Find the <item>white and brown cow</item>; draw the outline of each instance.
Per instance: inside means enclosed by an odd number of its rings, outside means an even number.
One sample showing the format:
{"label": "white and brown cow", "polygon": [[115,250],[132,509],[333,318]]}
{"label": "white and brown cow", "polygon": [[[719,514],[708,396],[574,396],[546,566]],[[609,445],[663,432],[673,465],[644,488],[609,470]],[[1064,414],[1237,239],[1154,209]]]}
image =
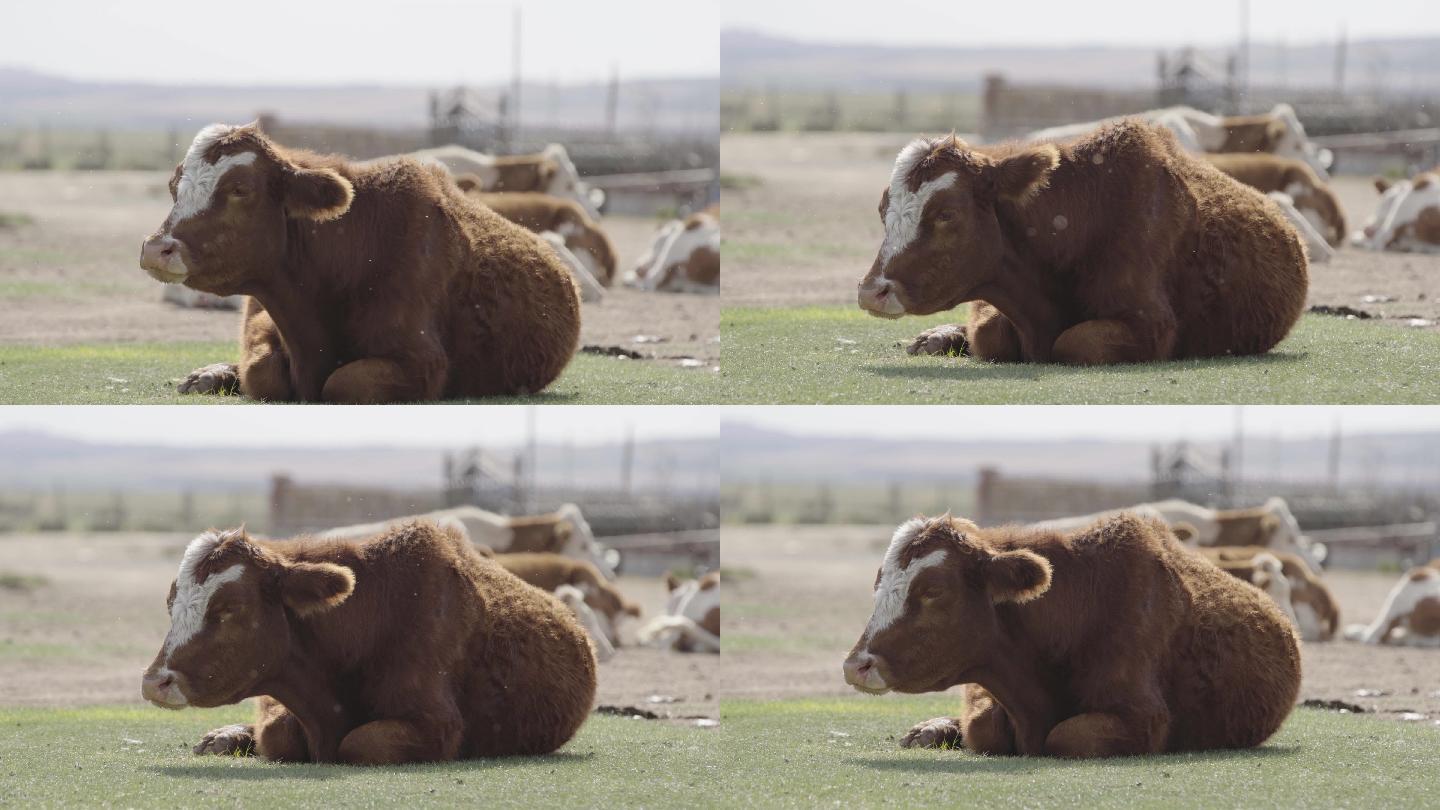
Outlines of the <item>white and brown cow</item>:
{"label": "white and brown cow", "polygon": [[713,206],[683,219],[675,219],[664,224],[657,232],[650,247],[626,276],[625,284],[642,290],[718,294],[720,290],[720,223],[718,206]]}
{"label": "white and brown cow", "polygon": [[607,581],[593,564],[555,553],[537,552],[495,553],[493,559],[525,582],[546,591],[557,592],[563,587],[572,587],[582,594],[584,602],[594,614],[600,631],[600,640],[617,647],[621,640],[621,625],[629,618],[638,618],[642,612],[640,606],[624,596],[614,585]]}
{"label": "white and brown cow", "polygon": [[141,681],[142,696],[164,708],[214,707],[259,697],[256,722],[212,730],[195,748],[196,753],[250,754],[285,762],[387,764],[550,753],[569,741],[588,716],[596,687],[596,664],[585,634],[561,603],[480,556],[459,533],[416,521],[360,542],[309,538],[277,542],[252,539],[242,530],[203,533],[187,546],[166,604],[172,621],[163,645]]}
{"label": "white and brown cow", "polygon": [[1409,646],[1440,647],[1440,558],[1408,571],[1393,587],[1376,619],[1370,625],[1353,625],[1346,628],[1345,637],[1369,644],[1393,644]]}
{"label": "white and brown cow", "polygon": [[416,520],[427,520],[457,528],[476,544],[486,546],[497,552],[539,552],[560,554],[592,564],[609,580],[615,579],[618,556],[596,542],[593,532],[577,504],[566,503],[553,513],[521,516],[505,516],[472,506],[463,506],[371,523],[334,528],[322,533],[321,537],[353,539],[375,535],[393,526]]}
{"label": "white and brown cow", "polygon": [[1351,244],[1372,250],[1425,253],[1440,253],[1440,166],[1433,170],[1419,174],[1412,179],[1393,182],[1383,179],[1376,179],[1376,188],[1382,194],[1375,211],[1360,232],[1353,235]]}
{"label": "white and brown cow", "polygon": [[986,529],[949,516],[912,519],[896,529],[876,575],[872,616],[843,665],[846,682],[868,694],[936,692],[965,685],[964,715],[921,722],[900,740],[903,747],[965,747],[977,753],[1095,757],[1258,746],[1276,732],[1295,704],[1301,676],[1299,648],[1293,627],[1271,600],[1185,549],[1161,522],[1125,513],[1072,533],[1011,526]]}
{"label": "white and brown cow", "polygon": [[582,181],[579,173],[562,144],[550,144],[540,153],[521,155],[494,156],[456,145],[451,145],[417,151],[408,155],[416,159],[441,164],[455,176],[472,175],[480,181],[480,190],[490,192],[538,192],[574,200],[594,219],[599,219],[605,193]]}
{"label": "white and brown cow", "polygon": [[[1278,192],[1285,194],[1307,223],[1323,237],[1323,242],[1334,248],[1342,245],[1348,233],[1342,206],[1332,189],[1304,162],[1267,153],[1237,153],[1206,154],[1205,159],[1219,170],[1250,187],[1267,194]],[[1312,245],[1311,256],[1313,261],[1316,253]]]}
{"label": "white and brown cow", "polygon": [[1295,554],[1258,546],[1215,546],[1196,549],[1202,556],[1231,575],[1255,585],[1270,595],[1295,625],[1303,641],[1311,642],[1331,641],[1339,630],[1340,615],[1337,600],[1319,576],[1312,571],[1304,559]]}
{"label": "white and brown cow", "polygon": [[1115,118],[1058,126],[1030,132],[1023,139],[1031,141],[1059,141],[1081,136],[1129,117],[1148,121],[1169,129],[1183,148],[1195,153],[1268,153],[1278,157],[1302,161],[1320,178],[1327,180],[1334,154],[1309,140],[1302,124],[1291,105],[1282,103],[1277,105],[1267,114],[1240,116],[1219,116],[1186,106],[1167,107]]}
{"label": "white and brown cow", "polygon": [[1219,510],[1175,498],[1086,515],[1048,520],[1034,524],[1039,528],[1055,530],[1073,530],[1123,512],[1131,512],[1162,520],[1173,529],[1184,543],[1193,547],[1236,546],[1260,546],[1269,550],[1299,556],[1314,574],[1320,574],[1327,550],[1323,544],[1316,543],[1302,533],[1297,521],[1284,498],[1272,497],[1259,507]]}
{"label": "white and brown cow", "polygon": [[665,615],[655,618],[638,632],[638,636],[642,644],[672,649],[681,652],[721,653],[720,574],[717,570],[696,579],[680,580],[668,574],[666,580],[668,593]]}

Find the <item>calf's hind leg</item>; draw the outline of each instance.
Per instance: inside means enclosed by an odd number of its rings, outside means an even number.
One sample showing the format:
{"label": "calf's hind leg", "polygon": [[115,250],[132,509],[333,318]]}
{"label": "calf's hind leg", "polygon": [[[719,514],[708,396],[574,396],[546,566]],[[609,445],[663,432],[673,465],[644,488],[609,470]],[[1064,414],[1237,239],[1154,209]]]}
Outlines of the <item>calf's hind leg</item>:
{"label": "calf's hind leg", "polygon": [[1165,735],[1168,730],[1168,721],[1162,717],[1156,717],[1152,723],[1139,718],[1125,718],[1120,715],[1100,712],[1092,712],[1074,716],[1056,725],[1047,736],[1044,749],[1048,755],[1069,758],[1090,758],[1158,753],[1163,749]]}
{"label": "calf's hind leg", "polygon": [[423,370],[409,370],[397,361],[378,358],[366,358],[345,364],[335,371],[327,378],[322,390],[322,400],[328,403],[351,404],[376,404],[439,399],[443,385],[442,374],[429,375]]}
{"label": "calf's hind leg", "polygon": [[341,741],[338,753],[339,761],[350,764],[367,765],[384,765],[453,760],[457,758],[461,742],[460,727],[458,721],[448,728],[428,727],[412,721],[392,719],[373,721],[362,725],[349,732]]}
{"label": "calf's hind leg", "polygon": [[1089,320],[1073,326],[1061,333],[1054,343],[1052,355],[1056,362],[1078,365],[1093,365],[1144,362],[1169,359],[1174,342],[1173,329],[1168,336],[1153,340],[1145,340],[1132,325],[1118,320]]}

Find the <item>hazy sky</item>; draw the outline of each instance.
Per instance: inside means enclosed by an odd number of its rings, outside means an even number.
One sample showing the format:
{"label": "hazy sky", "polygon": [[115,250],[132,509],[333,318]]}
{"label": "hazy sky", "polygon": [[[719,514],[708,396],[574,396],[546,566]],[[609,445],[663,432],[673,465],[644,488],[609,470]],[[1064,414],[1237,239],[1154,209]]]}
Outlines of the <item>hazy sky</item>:
{"label": "hazy sky", "polygon": [[[840,407],[830,406],[819,408],[774,407],[727,409],[726,420],[806,434],[917,438],[944,436],[951,440],[1100,438],[1152,440],[1229,438],[1234,435],[1237,409],[1229,406],[987,406],[927,407],[879,406]],[[1330,435],[1338,419],[1342,430],[1348,433],[1380,433],[1440,429],[1440,408],[1391,406],[1357,407],[1304,406],[1247,406],[1239,411],[1246,434],[1255,437],[1301,437]]]}
{"label": "hazy sky", "polygon": [[[74,438],[110,443],[233,446],[277,445],[316,446],[343,444],[453,447],[476,444],[517,444],[525,440],[527,411],[525,407],[439,406],[329,407],[242,407],[217,409],[180,406],[130,406],[0,407],[0,430],[37,429]],[[621,441],[631,427],[637,441],[671,438],[717,438],[719,409],[700,407],[541,406],[536,409],[536,432],[541,443],[571,441],[579,445]]]}
{"label": "hazy sky", "polygon": [[0,66],[19,66],[76,78],[150,81],[170,83],[272,84],[373,82],[391,84],[509,81],[513,8],[523,4],[523,71],[532,81],[608,79],[612,63],[618,63],[622,78],[718,75],[718,10],[713,0],[693,0],[682,5],[656,0],[526,0],[522,3],[487,0],[446,0],[329,2],[257,0],[241,3],[198,2],[194,0],[137,0],[103,4],[92,0],[15,0],[0,8]]}
{"label": "hazy sky", "polygon": [[[815,13],[818,4],[770,0],[724,0],[720,18],[725,27],[741,27],[813,41],[842,41],[852,43],[978,45],[1128,44],[1145,46],[1231,43],[1239,31],[1241,0],[1222,0],[1206,3],[1179,3],[1148,0],[1029,0],[1025,2],[981,2],[921,0],[832,0],[823,4],[824,13]],[[1292,44],[1333,40],[1343,22],[1352,38],[1420,36],[1440,32],[1440,8],[1431,0],[1250,0],[1251,39]]]}

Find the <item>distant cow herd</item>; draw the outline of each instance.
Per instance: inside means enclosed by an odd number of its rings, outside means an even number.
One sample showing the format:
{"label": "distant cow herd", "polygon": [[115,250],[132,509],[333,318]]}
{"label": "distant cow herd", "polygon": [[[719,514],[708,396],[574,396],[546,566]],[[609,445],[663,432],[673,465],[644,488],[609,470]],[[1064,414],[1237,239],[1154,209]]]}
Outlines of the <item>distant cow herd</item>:
{"label": "distant cow herd", "polygon": [[[1215,510],[1175,500],[1024,526],[988,528],[951,516],[912,519],[896,529],[875,578],[873,614],[843,666],[846,682],[863,693],[940,691],[964,684],[964,714],[920,722],[901,738],[902,747],[963,747],[979,753],[1093,757],[1257,746],[1277,730],[1296,702],[1300,681],[1300,642],[1330,641],[1339,635],[1341,614],[1319,568],[1327,550],[1304,536],[1284,500],[1275,497],[1255,509]],[[1373,624],[1346,628],[1344,636],[1367,643],[1440,647],[1440,561],[1433,561],[1402,576]]]}
{"label": "distant cow herd", "polygon": [[935,314],[972,302],[968,323],[932,327],[909,344],[910,354],[966,355],[997,362],[1055,362],[1089,365],[1265,353],[1279,343],[1297,322],[1307,296],[1310,264],[1329,260],[1344,243],[1367,249],[1440,252],[1440,169],[1397,182],[1376,181],[1382,200],[1363,229],[1349,236],[1342,206],[1329,184],[1330,153],[1310,141],[1292,107],[1283,104],[1264,115],[1222,117],[1183,107],[1033,132],[1014,142],[975,146],[954,137],[915,140],[900,150],[878,208],[885,232],[878,254],[858,286],[859,307],[882,318]]}
{"label": "distant cow herd", "polygon": [[719,207],[662,224],[651,248],[622,279],[614,246],[598,221],[604,194],[584,183],[563,146],[553,145],[534,155],[493,156],[454,146],[363,162],[282,147],[254,126],[215,125],[200,130],[170,180],[172,212],[142,246],[140,265],[155,279],[184,288],[166,298],[190,306],[243,308],[239,363],[218,363],[197,369],[179,384],[181,393],[239,393],[266,401],[372,403],[533,394],[552,384],[578,349],[582,302],[598,302],[617,280],[642,291],[716,293],[719,289]]}

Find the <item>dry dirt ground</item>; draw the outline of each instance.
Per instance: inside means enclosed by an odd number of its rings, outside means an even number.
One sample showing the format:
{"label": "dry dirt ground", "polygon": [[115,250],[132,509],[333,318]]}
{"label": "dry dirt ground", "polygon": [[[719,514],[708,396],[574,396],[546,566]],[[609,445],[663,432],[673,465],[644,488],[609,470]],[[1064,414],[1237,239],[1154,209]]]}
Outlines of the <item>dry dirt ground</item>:
{"label": "dry dirt ground", "polygon": [[[138,267],[139,243],[163,221],[170,207],[165,172],[34,172],[0,174],[0,342],[40,345],[123,342],[233,340],[238,334],[238,313],[181,309],[161,301],[162,287]],[[623,346],[670,365],[688,356],[713,367],[719,356],[719,296],[647,293],[615,287],[598,303],[585,305],[582,320],[582,344]],[[648,218],[614,216],[601,222],[617,248],[620,274],[632,266],[648,247],[657,222]],[[634,343],[637,334],[665,339],[659,343]]]}
{"label": "dry dirt ground", "polygon": [[[165,636],[170,619],[163,603],[188,536],[156,534],[39,534],[35,535],[0,535],[0,698],[0,706],[67,706],[139,702],[139,675],[149,665]],[[718,719],[718,656],[675,653],[631,646],[621,648],[615,657],[601,665],[597,705],[639,708],[676,721],[693,722],[695,718]],[[663,612],[666,591],[662,580],[623,576],[617,586],[645,609],[644,620]],[[10,582],[10,575],[43,581]],[[622,625],[622,632],[634,633],[635,623]]]}
{"label": "dry dirt ground", "polygon": [[[722,163],[728,186],[725,193],[724,294],[726,306],[854,305],[855,285],[871,265],[884,232],[876,210],[896,154],[910,137],[896,134],[735,134],[722,137]],[[1312,266],[1309,305],[1353,306],[1397,324],[1416,316],[1440,324],[1440,256],[1373,252],[1344,247],[1333,262]],[[1378,197],[1368,177],[1338,177],[1333,185],[1346,210],[1349,230],[1356,230],[1368,218]],[[1366,301],[1366,295],[1393,298],[1385,302]]]}
{"label": "dry dirt ground", "polygon": [[[839,665],[862,630],[872,607],[871,584],[894,527],[803,526],[727,527],[723,529],[723,560],[727,575],[724,620],[725,651],[720,672],[723,697],[762,699],[856,694],[843,681]],[[1440,649],[1369,646],[1347,641],[1308,644],[1304,648],[1301,699],[1342,700],[1394,719],[1412,711],[1426,716],[1423,722],[1440,725]],[[1342,624],[1373,619],[1397,575],[1333,570],[1324,578],[1341,605]]]}

